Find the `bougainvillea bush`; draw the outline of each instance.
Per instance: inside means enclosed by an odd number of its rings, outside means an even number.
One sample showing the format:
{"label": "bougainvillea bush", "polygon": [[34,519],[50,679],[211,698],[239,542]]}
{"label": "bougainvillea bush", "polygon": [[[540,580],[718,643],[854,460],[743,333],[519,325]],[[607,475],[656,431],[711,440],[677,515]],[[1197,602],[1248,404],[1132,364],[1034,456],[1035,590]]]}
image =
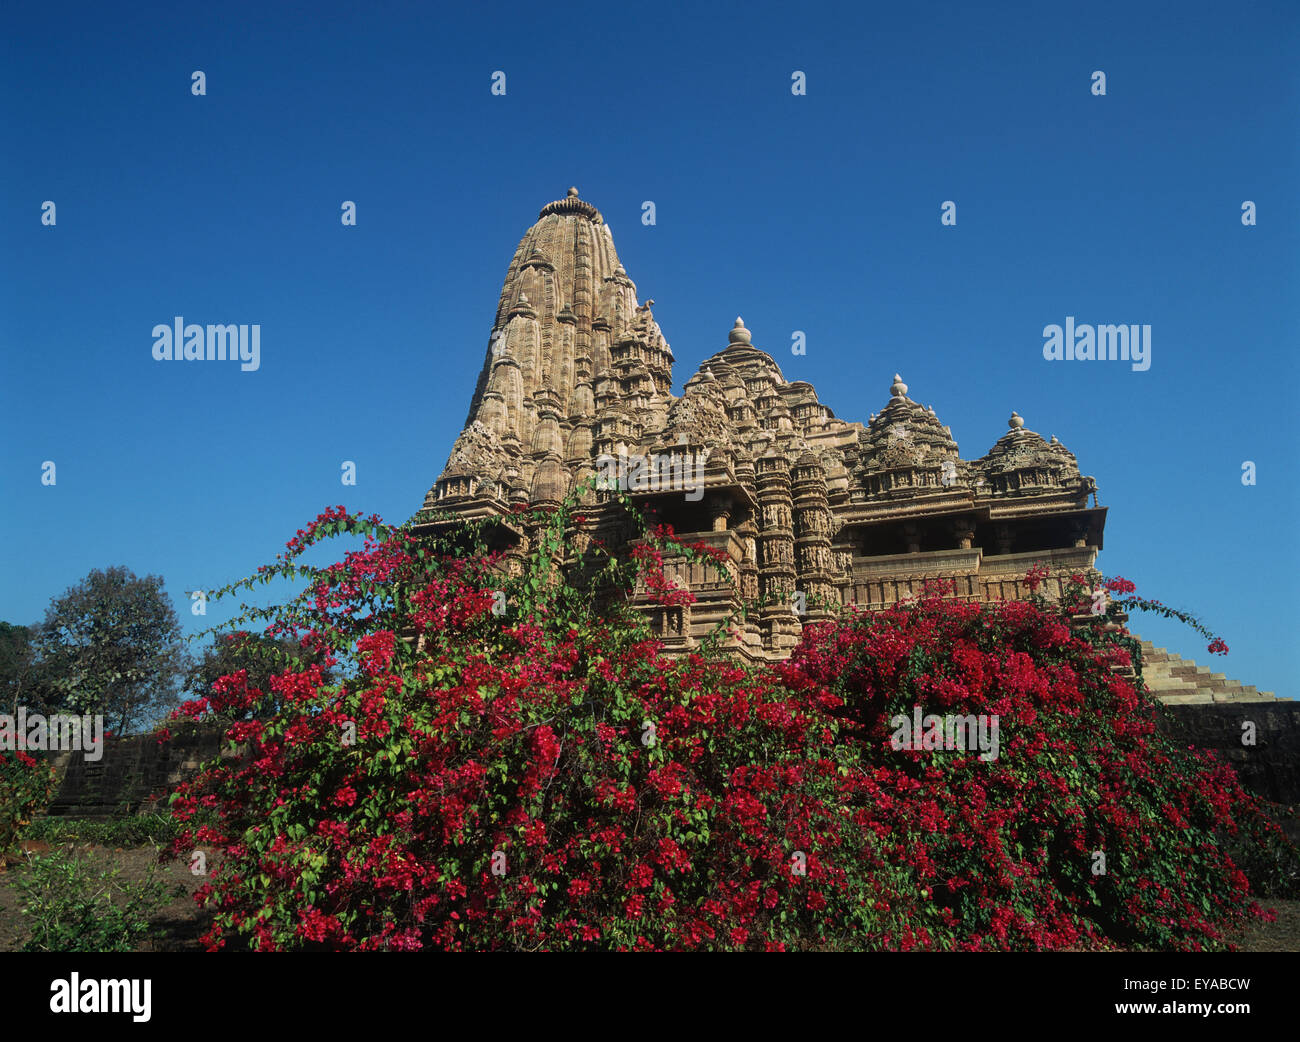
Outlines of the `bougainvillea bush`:
{"label": "bougainvillea bush", "polygon": [[33,815],[44,808],[52,795],[54,782],[54,767],[48,760],[35,758],[20,749],[0,753],[0,855],[4,855],[15,847],[31,823]]}
{"label": "bougainvillea bush", "polygon": [[[808,627],[797,653],[780,667],[742,667],[714,652],[666,660],[639,616],[602,592],[635,582],[666,603],[690,596],[663,580],[664,555],[710,558],[660,525],[630,562],[607,561],[575,589],[557,567],[573,515],[569,504],[554,512],[517,572],[507,576],[482,523],[458,523],[432,538],[333,509],[296,536],[278,561],[226,593],[283,575],[306,580],[305,593],[283,609],[260,612],[270,637],[298,636],[316,664],[289,665],[260,691],[243,671],[218,681],[211,696],[183,706],[181,716],[234,718],[227,733],[245,755],[213,764],[173,796],[173,813],[190,824],[171,856],[216,849],[200,898],[215,912],[207,945],[261,949],[659,949],[1046,948],[1088,946],[1213,947],[1248,915],[1245,881],[1219,845],[1220,833],[1270,828],[1228,769],[1173,748],[1153,731],[1151,702],[1108,668],[1117,651],[1099,633],[1076,634],[1046,601],[978,608],[931,596],[911,605]],[[893,750],[888,719],[914,709],[999,715],[1002,751],[995,761],[956,751]],[[366,545],[325,570],[302,564],[307,548],[340,533],[365,538]]]}
{"label": "bougainvillea bush", "polygon": [[[861,618],[854,624],[816,626],[780,671],[791,689],[813,697],[829,690],[842,701],[840,739],[859,750],[859,768],[841,794],[861,829],[878,836],[886,864],[907,866],[907,887],[884,898],[899,913],[880,945],[1015,949],[1101,946],[1206,949],[1222,945],[1225,931],[1260,911],[1245,905],[1248,881],[1224,850],[1228,836],[1275,854],[1284,878],[1294,879],[1295,853],[1257,799],[1243,791],[1231,768],[1206,754],[1179,748],[1156,731],[1157,705],[1110,666],[1126,662],[1116,640],[1124,631],[1105,616],[1081,629],[1067,624],[1090,603],[1083,579],[1076,578],[1057,605],[1042,599],[986,605],[955,603],[936,594]],[[913,716],[917,705],[936,715],[997,717],[1000,737],[996,759],[958,750],[894,749],[892,721]]]}

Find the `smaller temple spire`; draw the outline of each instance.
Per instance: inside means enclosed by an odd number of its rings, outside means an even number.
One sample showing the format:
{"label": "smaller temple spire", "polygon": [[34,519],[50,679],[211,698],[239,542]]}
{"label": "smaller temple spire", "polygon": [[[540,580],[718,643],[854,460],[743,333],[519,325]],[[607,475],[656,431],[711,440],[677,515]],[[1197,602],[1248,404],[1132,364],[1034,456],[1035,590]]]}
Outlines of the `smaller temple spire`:
{"label": "smaller temple spire", "polygon": [[751,334],[746,328],[742,318],[738,316],[732,329],[729,334],[729,344],[734,345],[751,345]]}

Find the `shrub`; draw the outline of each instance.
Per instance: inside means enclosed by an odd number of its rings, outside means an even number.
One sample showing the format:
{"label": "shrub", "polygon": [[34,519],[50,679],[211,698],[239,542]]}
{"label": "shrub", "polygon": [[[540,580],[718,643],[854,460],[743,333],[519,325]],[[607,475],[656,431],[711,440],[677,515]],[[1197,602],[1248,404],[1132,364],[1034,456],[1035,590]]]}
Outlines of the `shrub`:
{"label": "shrub", "polygon": [[[780,671],[790,686],[812,698],[828,691],[842,699],[843,740],[859,750],[861,767],[844,793],[858,826],[883,838],[885,859],[907,868],[907,887],[886,900],[898,913],[892,932],[876,940],[886,947],[1052,948],[1113,943],[1136,947],[1201,949],[1223,946],[1225,932],[1259,910],[1246,908],[1247,879],[1216,838],[1233,835],[1258,850],[1270,845],[1293,867],[1297,856],[1257,799],[1244,791],[1230,767],[1204,754],[1181,749],[1155,730],[1156,704],[1112,669],[1115,648],[1101,628],[1080,633],[1066,624],[1076,606],[1068,595],[1063,609],[1039,599],[990,605],[954,604],[933,592],[919,601],[860,616],[854,624],[815,626]],[[981,760],[979,750],[893,748],[900,716],[912,720],[918,705],[925,714],[997,718],[1001,743],[996,759]]]}
{"label": "shrub", "polygon": [[166,884],[157,877],[157,867],[150,864],[145,881],[136,884],[120,880],[121,868],[108,868],[83,857],[57,852],[42,856],[29,856],[27,868],[15,884],[22,896],[22,913],[30,919],[31,935],[21,950],[31,952],[132,952],[149,930],[150,919],[167,900]]}
{"label": "shrub", "polygon": [[166,844],[180,833],[179,823],[169,815],[152,813],[104,821],[57,817],[40,819],[34,822],[27,834],[29,839],[42,840],[51,844],[72,841],[122,848]]}
{"label": "shrub", "polygon": [[0,753],[0,856],[13,849],[31,824],[32,816],[47,805],[52,794],[54,781],[54,768],[48,761],[35,758],[22,751]]}
{"label": "shrub", "polygon": [[[1214,948],[1247,914],[1243,876],[1216,841],[1215,830],[1267,832],[1261,811],[1226,768],[1172,748],[1152,730],[1150,700],[1110,669],[1120,652],[1114,634],[1071,632],[1068,610],[1041,602],[986,606],[952,604],[934,596],[883,613],[809,626],[793,659],[773,668],[746,668],[712,653],[666,661],[640,618],[606,592],[627,587],[635,571],[662,604],[690,596],[663,580],[664,552],[698,558],[710,553],[656,527],[630,562],[575,561],[582,588],[563,581],[570,506],[549,513],[520,573],[507,579],[480,523],[463,523],[418,543],[409,531],[331,509],[293,539],[279,561],[223,593],[281,576],[307,579],[305,593],[281,610],[250,609],[246,617],[269,620],[268,637],[295,635],[316,658],[251,687],[246,670],[222,678],[178,716],[233,718],[226,736],[248,751],[242,762],[215,762],[173,795],[172,812],[187,826],[170,851],[183,859],[199,844],[223,853],[198,897],[215,911],[208,947],[243,941],[258,949],[1046,948],[1109,945]],[[997,715],[1005,729],[1000,758],[985,762],[969,751],[894,751],[889,720],[923,703],[927,711]],[[366,537],[366,546],[325,570],[298,563],[309,546],[340,533]]]}
{"label": "shrub", "polygon": [[[218,844],[225,855],[202,894],[217,907],[211,945],[239,933],[263,949],[316,945],[365,948],[779,947],[830,943],[873,918],[854,852],[861,840],[834,803],[841,773],[828,720],[812,706],[795,705],[769,676],[700,658],[669,664],[636,621],[616,610],[603,622],[572,591],[536,569],[510,582],[510,614],[494,615],[496,576],[488,559],[461,556],[422,560],[398,535],[328,576],[312,593],[316,605],[335,610],[338,588],[362,589],[354,576],[382,571],[392,580],[390,602],[374,603],[374,586],[365,589],[373,630],[355,639],[356,676],[337,688],[322,685],[318,666],[282,674],[266,692],[248,688],[246,673],[224,679],[210,702],[185,711],[245,715],[227,734],[251,749],[243,766],[216,765],[174,797],[173,810],[181,820],[211,806],[219,823],[195,828],[172,847],[179,857],[198,844]],[[330,611],[310,637],[338,637],[352,616]]]}

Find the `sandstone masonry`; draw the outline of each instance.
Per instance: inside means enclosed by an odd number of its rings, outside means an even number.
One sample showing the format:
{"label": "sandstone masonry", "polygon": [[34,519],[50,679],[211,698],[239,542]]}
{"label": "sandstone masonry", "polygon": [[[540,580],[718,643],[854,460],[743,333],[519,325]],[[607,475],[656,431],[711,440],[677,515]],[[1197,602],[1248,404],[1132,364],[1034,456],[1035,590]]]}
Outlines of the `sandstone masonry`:
{"label": "sandstone masonry", "polygon": [[[750,661],[783,659],[798,641],[803,624],[826,616],[822,602],[880,608],[920,593],[925,579],[951,579],[961,600],[988,601],[1025,597],[1024,574],[1036,562],[1048,565],[1047,595],[1059,595],[1064,578],[1091,570],[1102,545],[1107,509],[1099,505],[1095,480],[1081,474],[1075,456],[1054,437],[1044,440],[1012,412],[1006,433],[977,459],[964,460],[950,431],[896,373],[879,410],[865,424],[838,419],[806,381],[787,381],[773,357],[756,346],[738,317],[724,347],[702,363],[677,397],[672,392],[673,351],[617,256],[611,233],[598,210],[570,188],[566,198],[547,204],[519,244],[506,273],[483,365],[463,430],[424,505],[466,517],[500,517],[504,543],[516,562],[526,553],[533,534],[510,512],[516,504],[557,505],[577,482],[611,473],[611,461],[646,459],[664,462],[663,473],[689,475],[691,483],[631,482],[628,491],[682,535],[724,551],[733,583],[679,559],[668,569],[696,598],[692,605],[666,607],[638,598],[670,652],[684,653],[740,604],[767,597],[762,613],[746,619],[732,648]],[[570,535],[579,554],[593,536],[625,550],[633,537],[607,493],[586,493],[583,521]]]}

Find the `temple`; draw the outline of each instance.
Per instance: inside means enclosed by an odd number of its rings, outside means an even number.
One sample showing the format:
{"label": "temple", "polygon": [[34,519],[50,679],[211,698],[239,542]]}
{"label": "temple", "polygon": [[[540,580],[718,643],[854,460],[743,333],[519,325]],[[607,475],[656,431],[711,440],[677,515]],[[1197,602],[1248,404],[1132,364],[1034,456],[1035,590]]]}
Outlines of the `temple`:
{"label": "temple", "polygon": [[[516,504],[557,505],[577,482],[616,482],[681,535],[723,551],[731,582],[700,565],[670,560],[668,573],[695,596],[692,605],[663,606],[638,597],[669,652],[685,652],[743,603],[764,602],[761,611],[745,618],[731,646],[750,661],[780,660],[797,644],[803,624],[826,617],[828,604],[881,608],[919,593],[926,579],[951,579],[957,597],[978,602],[1023,597],[1025,573],[1036,563],[1048,566],[1047,594],[1059,594],[1063,577],[1092,569],[1103,542],[1106,508],[1099,505],[1096,484],[1055,436],[1044,439],[1011,411],[1007,429],[980,457],[966,460],[934,409],[915,401],[899,373],[881,381],[879,410],[864,423],[838,419],[806,381],[789,382],[738,317],[722,348],[702,363],[677,397],[671,392],[674,356],[647,302],[640,302],[600,212],[574,190],[543,207],[509,264],[466,423],[424,505],[468,517],[501,517],[509,554],[521,559],[532,535],[511,511]],[[584,493],[584,519],[570,541],[579,555],[593,536],[625,550],[636,534],[609,495],[597,488]]]}

